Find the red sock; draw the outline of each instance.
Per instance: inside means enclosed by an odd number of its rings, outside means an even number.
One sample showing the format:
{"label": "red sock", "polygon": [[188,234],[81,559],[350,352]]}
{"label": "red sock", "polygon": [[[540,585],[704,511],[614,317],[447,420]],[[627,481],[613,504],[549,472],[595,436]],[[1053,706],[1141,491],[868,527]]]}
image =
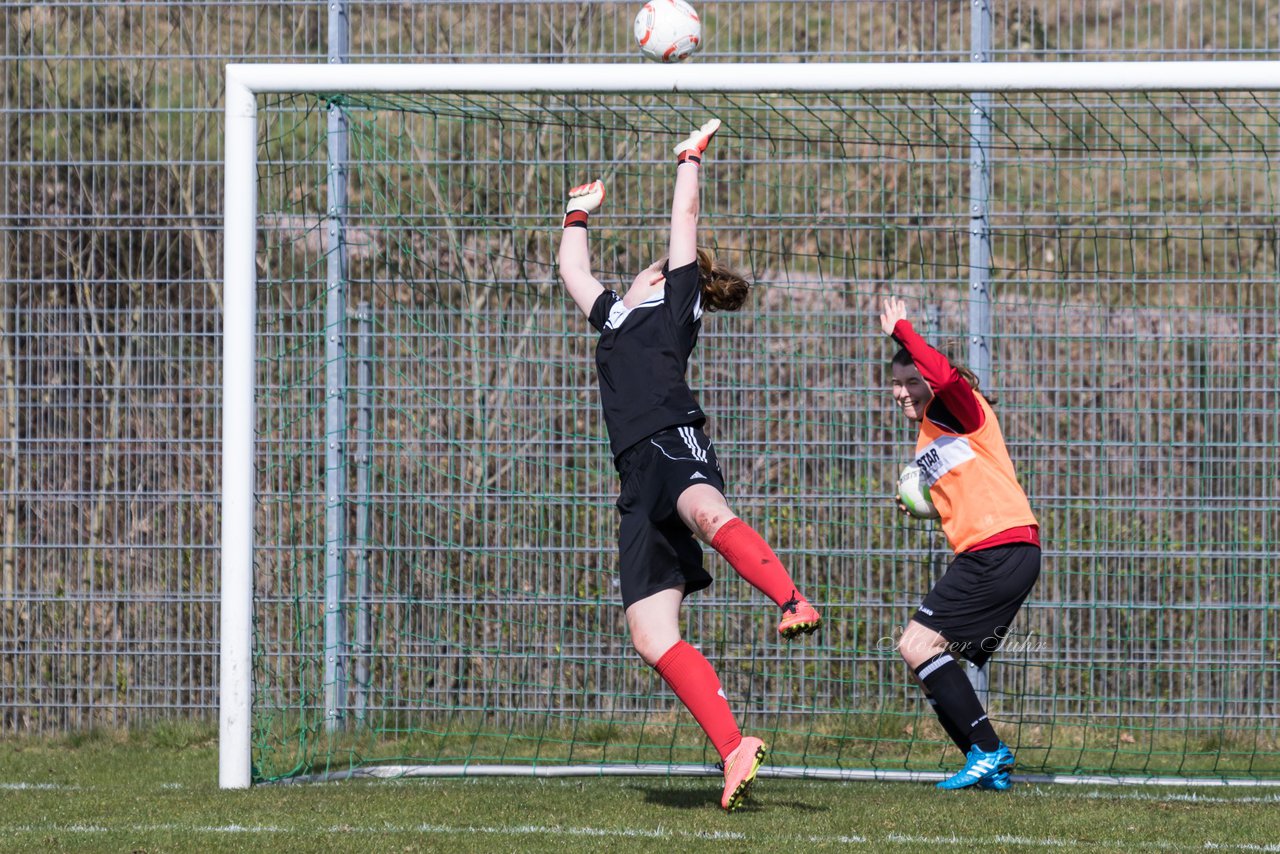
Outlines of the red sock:
{"label": "red sock", "polygon": [[714,669],[704,656],[695,648],[681,639],[665,652],[655,666],[658,673],[686,706],[703,729],[723,761],[739,745],[742,737]]}
{"label": "red sock", "polygon": [[734,518],[720,527],[711,543],[712,547],[725,558],[742,577],[782,608],[794,597],[799,598],[793,580],[769,545],[748,525],[739,518]]}

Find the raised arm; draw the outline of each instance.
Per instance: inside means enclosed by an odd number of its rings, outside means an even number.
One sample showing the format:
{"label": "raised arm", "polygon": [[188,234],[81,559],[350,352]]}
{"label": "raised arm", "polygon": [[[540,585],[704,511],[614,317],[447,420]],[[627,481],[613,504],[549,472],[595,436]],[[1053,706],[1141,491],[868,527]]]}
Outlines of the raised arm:
{"label": "raised arm", "polygon": [[973,432],[983,424],[984,416],[973,388],[943,353],[930,346],[914,329],[907,317],[905,302],[899,298],[891,297],[884,300],[880,319],[882,330],[907,351],[921,376],[946,409],[954,416],[961,432]]}
{"label": "raised arm", "polygon": [[592,273],[588,240],[587,223],[589,214],[599,208],[603,201],[605,190],[602,182],[597,180],[591,183],[578,186],[570,190],[567,205],[558,257],[559,272],[567,290],[584,315],[590,317],[593,305],[604,288]]}
{"label": "raised arm", "polygon": [[673,270],[697,261],[697,224],[699,212],[699,175],[702,156],[712,138],[721,125],[720,119],[711,119],[675,147],[677,158],[676,180],[673,195],[667,268]]}

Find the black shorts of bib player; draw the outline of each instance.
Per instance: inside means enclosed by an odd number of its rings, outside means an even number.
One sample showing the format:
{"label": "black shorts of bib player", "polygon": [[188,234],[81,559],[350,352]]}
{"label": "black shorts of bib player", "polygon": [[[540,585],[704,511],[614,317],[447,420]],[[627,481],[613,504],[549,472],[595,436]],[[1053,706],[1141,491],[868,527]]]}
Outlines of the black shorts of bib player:
{"label": "black shorts of bib player", "polygon": [[1039,546],[1028,543],[1010,543],[956,555],[941,578],[937,581],[922,601],[911,621],[934,631],[946,639],[945,650],[982,667],[1002,645],[1017,614],[1039,576],[1041,557]]}

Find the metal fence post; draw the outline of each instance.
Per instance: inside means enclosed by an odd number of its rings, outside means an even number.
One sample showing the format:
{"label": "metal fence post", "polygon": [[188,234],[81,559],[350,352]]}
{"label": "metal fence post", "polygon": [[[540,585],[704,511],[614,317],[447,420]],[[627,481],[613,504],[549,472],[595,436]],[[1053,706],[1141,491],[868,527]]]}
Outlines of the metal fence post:
{"label": "metal fence post", "polygon": [[355,489],[356,512],[355,529],[355,587],[356,609],[354,638],[352,652],[354,656],[354,710],[356,722],[363,723],[367,715],[370,678],[371,630],[371,579],[369,574],[371,433],[372,429],[372,324],[370,303],[362,302],[357,306],[356,325],[357,374],[355,396],[357,418],[354,457],[356,482]]}
{"label": "metal fence post", "polygon": [[[989,283],[992,257],[989,210],[990,196],[990,166],[988,160],[992,135],[990,112],[993,99],[991,93],[978,92],[971,94],[970,137],[970,167],[969,234],[970,254],[969,277],[969,346],[968,365],[984,387],[990,384],[990,351],[991,311]],[[971,28],[971,62],[978,63],[990,61],[993,47],[993,18],[989,0],[973,0]],[[984,668],[969,666],[966,671],[985,709],[988,702],[988,675]]]}
{"label": "metal fence post", "polygon": [[[343,222],[347,201],[348,121],[340,105],[330,103],[327,111],[328,192],[326,244],[327,292],[325,312],[325,460],[324,631],[324,696],[326,729],[334,730],[342,718],[346,698],[345,623],[342,607],[345,588],[346,467],[345,463],[346,393],[345,323],[346,319],[346,264]],[[329,63],[346,63],[349,44],[348,18],[343,0],[331,0],[329,7]]]}

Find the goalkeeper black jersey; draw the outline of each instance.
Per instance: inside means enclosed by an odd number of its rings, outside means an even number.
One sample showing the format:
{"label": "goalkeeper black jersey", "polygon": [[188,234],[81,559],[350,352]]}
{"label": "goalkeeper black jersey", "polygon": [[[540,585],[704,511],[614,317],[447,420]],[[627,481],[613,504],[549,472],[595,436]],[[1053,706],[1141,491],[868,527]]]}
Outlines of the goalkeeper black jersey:
{"label": "goalkeeper black jersey", "polygon": [[684,425],[702,426],[707,420],[685,379],[688,361],[698,339],[702,313],[697,261],[673,270],[663,267],[665,284],[662,292],[646,302],[629,309],[616,292],[607,290],[595,301],[588,320],[600,333],[596,351],[596,364],[603,412],[615,460],[631,446],[662,429]]}

